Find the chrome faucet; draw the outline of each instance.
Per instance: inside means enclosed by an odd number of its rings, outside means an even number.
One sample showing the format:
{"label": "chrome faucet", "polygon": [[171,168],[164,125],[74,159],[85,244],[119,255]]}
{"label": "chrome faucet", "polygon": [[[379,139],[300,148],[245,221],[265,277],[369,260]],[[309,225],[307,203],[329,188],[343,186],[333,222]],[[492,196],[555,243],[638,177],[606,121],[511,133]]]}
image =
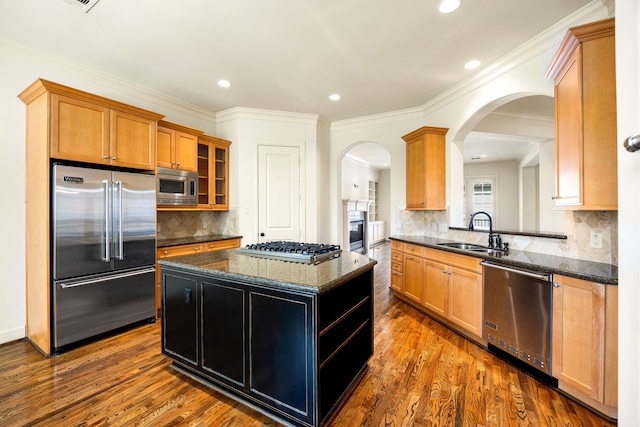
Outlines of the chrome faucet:
{"label": "chrome faucet", "polygon": [[468,226],[469,231],[474,231],[473,221],[475,216],[479,214],[483,214],[487,216],[489,220],[489,230],[488,247],[490,248],[494,248],[494,240],[492,223],[492,219],[489,213],[488,213],[484,211],[479,211],[472,214],[470,219],[469,228]]}

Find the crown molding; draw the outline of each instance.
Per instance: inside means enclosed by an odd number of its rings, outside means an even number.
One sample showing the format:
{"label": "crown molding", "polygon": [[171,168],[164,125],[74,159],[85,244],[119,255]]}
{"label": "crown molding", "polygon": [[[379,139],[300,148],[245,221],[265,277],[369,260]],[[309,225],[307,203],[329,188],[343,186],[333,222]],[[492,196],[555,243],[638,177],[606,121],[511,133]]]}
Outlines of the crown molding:
{"label": "crown molding", "polygon": [[511,70],[550,50],[556,49],[564,35],[570,27],[606,18],[607,14],[606,8],[600,0],[595,0],[579,10],[563,19],[486,67],[474,75],[449,89],[423,105],[422,109],[424,117],[442,108],[448,104],[496,79]]}
{"label": "crown molding", "polygon": [[290,124],[312,125],[315,126],[323,122],[319,115],[315,114],[288,112],[283,111],[269,110],[241,107],[233,107],[216,113],[216,123],[220,124],[235,120],[256,120],[265,121],[284,122]]}
{"label": "crown molding", "polygon": [[[98,84],[115,92],[124,93],[130,96],[134,92],[135,98],[207,121],[215,122],[215,114],[210,111],[200,108],[175,98],[85,65],[52,53],[15,40],[0,34],[0,50],[3,56],[7,56],[39,66],[53,69],[80,79]],[[113,98],[112,94],[106,97]],[[160,110],[159,113],[165,114]],[[48,76],[40,76],[46,78]]]}
{"label": "crown molding", "polygon": [[487,117],[493,116],[504,119],[516,119],[531,122],[536,122],[546,126],[555,127],[555,121],[554,117],[545,116],[529,114],[494,110],[487,115]]}
{"label": "crown molding", "polygon": [[337,121],[331,123],[331,131],[339,131],[353,128],[357,128],[407,120],[421,120],[423,116],[421,107],[416,107],[408,109],[398,110],[372,115]]}

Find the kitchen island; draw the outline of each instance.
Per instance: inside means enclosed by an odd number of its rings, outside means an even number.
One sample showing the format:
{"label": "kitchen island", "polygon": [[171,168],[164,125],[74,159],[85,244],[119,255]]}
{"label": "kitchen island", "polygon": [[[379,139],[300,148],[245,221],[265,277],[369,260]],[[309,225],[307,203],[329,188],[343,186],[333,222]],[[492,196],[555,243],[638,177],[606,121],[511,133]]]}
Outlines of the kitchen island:
{"label": "kitchen island", "polygon": [[308,264],[261,258],[240,254],[235,249],[160,260],[162,280],[162,351],[176,369],[261,412],[284,424],[298,426],[319,426],[329,421],[361,378],[373,353],[373,267],[376,261],[358,253],[344,252],[338,257],[317,264]]}

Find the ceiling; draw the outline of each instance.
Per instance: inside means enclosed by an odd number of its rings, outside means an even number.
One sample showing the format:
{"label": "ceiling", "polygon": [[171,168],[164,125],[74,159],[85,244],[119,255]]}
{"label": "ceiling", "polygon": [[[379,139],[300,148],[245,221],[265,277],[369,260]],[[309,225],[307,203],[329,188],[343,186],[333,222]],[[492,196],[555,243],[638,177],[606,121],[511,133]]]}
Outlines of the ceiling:
{"label": "ceiling", "polygon": [[[82,64],[214,113],[234,107],[242,107],[317,114],[331,122],[421,106],[590,2],[586,0],[464,0],[461,9],[448,15],[437,13],[438,0],[403,0],[399,1],[343,0],[302,1],[282,0],[183,0],[179,2],[163,0],[101,0],[86,14],[72,3],[80,0],[0,0],[0,35]],[[472,58],[481,61],[480,68],[471,72],[462,66]],[[220,79],[228,79],[233,85],[225,90],[215,83]],[[330,101],[328,95],[339,92],[341,101]]]}

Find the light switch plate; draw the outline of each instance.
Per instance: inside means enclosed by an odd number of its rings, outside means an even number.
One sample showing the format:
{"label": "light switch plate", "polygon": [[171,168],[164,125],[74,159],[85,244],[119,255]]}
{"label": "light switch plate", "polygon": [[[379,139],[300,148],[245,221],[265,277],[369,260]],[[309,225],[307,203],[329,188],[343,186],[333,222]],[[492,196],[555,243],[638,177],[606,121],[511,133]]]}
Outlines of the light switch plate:
{"label": "light switch plate", "polygon": [[598,249],[602,248],[602,234],[600,233],[591,233],[590,236],[590,247],[593,248],[598,248]]}

